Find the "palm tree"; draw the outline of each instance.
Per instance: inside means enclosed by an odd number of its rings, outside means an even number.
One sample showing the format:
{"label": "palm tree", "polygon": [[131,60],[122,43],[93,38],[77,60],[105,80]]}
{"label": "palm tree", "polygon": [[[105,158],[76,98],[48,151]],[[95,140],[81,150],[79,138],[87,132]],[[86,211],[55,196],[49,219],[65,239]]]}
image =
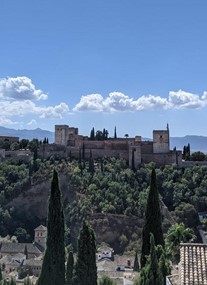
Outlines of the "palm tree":
{"label": "palm tree", "polygon": [[126,139],[130,136],[127,134],[124,135]]}
{"label": "palm tree", "polygon": [[194,233],[193,229],[189,228],[185,228],[184,224],[183,223],[179,224],[177,223],[173,225],[172,225],[168,231],[167,233],[166,240],[167,249],[169,253],[173,258],[174,256],[175,261],[179,261],[180,257],[180,243],[192,242],[196,237],[194,234]]}

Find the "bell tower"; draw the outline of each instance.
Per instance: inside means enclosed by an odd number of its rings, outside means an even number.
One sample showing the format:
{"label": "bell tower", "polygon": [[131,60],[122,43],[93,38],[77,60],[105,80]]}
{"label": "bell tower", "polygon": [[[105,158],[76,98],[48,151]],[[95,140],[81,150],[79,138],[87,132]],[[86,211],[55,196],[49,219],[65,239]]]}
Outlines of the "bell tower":
{"label": "bell tower", "polygon": [[35,243],[36,243],[41,246],[45,249],[46,248],[47,232],[47,228],[45,226],[41,225],[39,226],[36,228],[35,228],[34,232],[35,230],[35,241],[34,239]]}

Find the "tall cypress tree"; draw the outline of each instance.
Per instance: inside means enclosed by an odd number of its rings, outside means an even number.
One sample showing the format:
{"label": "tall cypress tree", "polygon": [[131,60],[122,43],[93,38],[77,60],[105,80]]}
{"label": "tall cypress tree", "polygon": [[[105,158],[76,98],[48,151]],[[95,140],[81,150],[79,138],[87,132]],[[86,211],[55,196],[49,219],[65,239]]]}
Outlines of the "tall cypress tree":
{"label": "tall cypress tree", "polygon": [[26,257],[27,260],[28,258],[28,252],[27,245],[25,245],[24,254]]}
{"label": "tall cypress tree", "polygon": [[117,136],[116,127],[115,125],[114,134],[114,139],[117,139]]}
{"label": "tall cypress tree", "polygon": [[137,272],[139,271],[139,267],[138,254],[136,250],[134,263],[133,270]]}
{"label": "tall cypress tree", "polygon": [[92,154],[92,151],[90,150],[89,165],[89,171],[93,176],[94,172],[94,162]]}
{"label": "tall cypress tree", "polygon": [[78,250],[77,261],[76,266],[75,281],[74,283],[78,285],[97,285],[97,277],[96,256],[96,252],[95,235],[93,230],[89,224],[85,221],[83,221],[83,224],[80,233],[78,241]]}
{"label": "tall cypress tree", "polygon": [[47,238],[46,249],[43,261],[41,273],[37,285],[65,285],[65,258],[64,235],[64,220],[63,209],[61,199],[61,193],[59,188],[58,177],[56,170],[54,170],[53,175],[51,186],[51,190],[48,203],[47,229]]}
{"label": "tall cypress tree", "polygon": [[141,263],[141,267],[145,266],[146,260],[146,256],[149,255],[150,251],[150,233],[152,233],[154,237],[155,241],[155,245],[159,244],[164,246],[164,242],[162,228],[162,221],[160,208],[159,199],[159,194],[157,189],[156,176],[155,169],[153,169],[151,175],[151,180],[149,193],[147,203],[145,217],[145,222],[144,227],[142,233],[142,242]]}

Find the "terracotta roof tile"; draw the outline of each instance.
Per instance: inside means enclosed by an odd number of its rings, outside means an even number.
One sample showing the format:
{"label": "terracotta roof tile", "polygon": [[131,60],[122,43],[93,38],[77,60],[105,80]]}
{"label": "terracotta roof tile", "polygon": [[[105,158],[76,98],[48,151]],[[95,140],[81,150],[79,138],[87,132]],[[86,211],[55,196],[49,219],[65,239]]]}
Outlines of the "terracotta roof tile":
{"label": "terracotta roof tile", "polygon": [[205,244],[187,243],[186,244],[182,243],[181,245],[180,252],[180,285],[207,285],[207,245]]}
{"label": "terracotta roof tile", "polygon": [[8,253],[12,254],[19,253],[24,253],[26,245],[27,249],[28,254],[40,254],[41,252],[36,245],[37,244],[29,243],[12,243],[2,242],[0,245],[0,252],[3,253]]}

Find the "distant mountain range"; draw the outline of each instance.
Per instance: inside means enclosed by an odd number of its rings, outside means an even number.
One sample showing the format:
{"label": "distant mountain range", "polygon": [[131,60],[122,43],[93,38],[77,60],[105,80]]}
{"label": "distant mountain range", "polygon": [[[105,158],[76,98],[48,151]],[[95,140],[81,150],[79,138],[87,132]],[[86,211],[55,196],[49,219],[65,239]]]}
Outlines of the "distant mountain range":
{"label": "distant mountain range", "polygon": [[45,137],[48,138],[48,139],[50,143],[54,142],[54,132],[49,131],[47,130],[43,130],[39,128],[37,128],[33,130],[22,129],[22,130],[11,129],[0,126],[0,135],[7,135],[16,136],[20,138],[21,139],[27,139],[31,140],[34,138],[38,139],[39,140],[43,140]]}
{"label": "distant mountain range", "polygon": [[170,140],[170,148],[173,149],[176,145],[176,149],[179,150],[183,150],[183,146],[188,144],[189,142],[191,152],[194,151],[201,151],[205,153],[207,153],[207,137],[205,136],[189,135],[187,135],[183,137],[171,137]]}
{"label": "distant mountain range", "polygon": [[[178,150],[183,150],[183,146],[188,144],[189,142],[191,150],[192,151],[201,151],[207,153],[207,137],[203,136],[191,135],[186,135],[188,136],[180,137],[171,137],[170,140],[170,148],[172,149],[176,146],[177,151]],[[11,129],[0,126],[0,135],[10,135],[19,137],[21,139],[26,139],[33,140],[31,139],[36,138],[39,140],[43,140],[45,137],[48,138],[49,142],[52,143],[54,142],[54,132],[49,131],[47,130],[43,130],[39,128],[37,128],[33,130],[22,129],[22,130]],[[152,140],[150,139],[145,139],[148,140]]]}

